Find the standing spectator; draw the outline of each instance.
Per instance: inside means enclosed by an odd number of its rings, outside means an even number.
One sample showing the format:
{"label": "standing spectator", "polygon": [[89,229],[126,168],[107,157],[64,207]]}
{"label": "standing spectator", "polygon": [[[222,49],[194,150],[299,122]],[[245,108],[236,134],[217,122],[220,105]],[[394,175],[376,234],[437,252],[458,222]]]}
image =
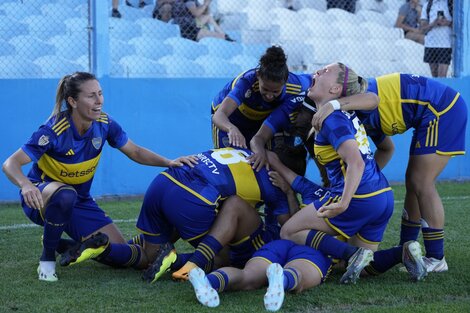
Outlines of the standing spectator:
{"label": "standing spectator", "polygon": [[425,45],[424,62],[429,64],[431,71],[432,77],[446,77],[452,54],[452,42],[451,38],[452,34],[452,22],[453,0],[429,0],[424,6],[425,10],[422,11],[421,18],[421,28],[425,34],[424,47]]}
{"label": "standing spectator", "polygon": [[407,2],[400,7],[397,19],[395,25],[396,28],[401,28],[404,32],[405,38],[412,40],[421,44],[424,44],[424,35],[422,31],[419,27],[419,22],[421,15],[422,8],[420,4],[420,0],[407,0]]}
{"label": "standing spectator", "polygon": [[115,18],[121,18],[122,16],[118,9],[119,4],[119,0],[112,0],[112,12],[111,16]]}
{"label": "standing spectator", "polygon": [[327,0],[327,9],[336,8],[342,9],[347,11],[351,13],[355,13],[356,11],[356,1],[358,0]]}

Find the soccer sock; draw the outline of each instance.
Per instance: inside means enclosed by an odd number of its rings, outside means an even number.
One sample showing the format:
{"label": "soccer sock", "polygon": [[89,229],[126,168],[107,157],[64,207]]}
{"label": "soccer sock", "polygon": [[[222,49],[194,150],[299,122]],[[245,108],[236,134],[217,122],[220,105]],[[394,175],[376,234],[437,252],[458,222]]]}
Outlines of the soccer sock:
{"label": "soccer sock", "polygon": [[441,260],[444,256],[444,229],[438,229],[427,227],[422,227],[422,231],[426,253],[426,257],[432,257]]}
{"label": "soccer sock", "polygon": [[213,236],[207,235],[198,245],[194,253],[189,259],[189,261],[195,264],[200,268],[205,269],[206,265],[211,262],[214,258],[220,251],[223,247]]}
{"label": "soccer sock", "polygon": [[400,241],[399,245],[402,245],[407,242],[413,240],[417,240],[421,227],[421,223],[419,222],[415,222],[402,218],[401,222]]}
{"label": "soccer sock", "polygon": [[106,249],[101,255],[96,258],[96,260],[107,265],[118,267],[131,267],[137,265],[140,261],[142,253],[142,247],[138,245],[132,244],[124,244],[110,243]]}
{"label": "soccer sock", "polygon": [[356,252],[358,248],[353,246],[321,231],[314,230],[310,230],[307,236],[305,244],[326,254],[339,259],[347,260]]}
{"label": "soccer sock", "polygon": [[66,223],[70,220],[73,208],[77,198],[77,193],[73,188],[63,187],[57,190],[51,197],[45,210],[43,237],[43,251],[40,260],[43,261],[55,261],[55,253],[60,241],[61,236],[64,230]]}
{"label": "soccer sock", "polygon": [[373,275],[378,275],[385,272],[402,261],[402,256],[403,246],[397,246],[392,248],[378,251],[374,252],[374,259],[365,269],[368,274]]}
{"label": "soccer sock", "polygon": [[57,253],[61,254],[68,250],[70,248],[76,245],[77,243],[77,242],[71,239],[60,239],[59,243],[56,249]]}
{"label": "soccer sock", "polygon": [[265,242],[263,238],[264,231],[263,227],[263,223],[260,223],[257,229],[248,237],[244,238],[244,239],[234,243],[230,243],[230,262],[231,266],[238,268],[243,268],[248,260],[252,257],[253,253],[263,246]]}
{"label": "soccer sock", "polygon": [[221,270],[217,270],[205,276],[208,278],[208,279],[211,285],[215,290],[219,292],[219,293],[224,291],[227,287],[229,283],[229,278],[227,274],[223,271]]}
{"label": "soccer sock", "polygon": [[131,238],[127,243],[129,244],[133,244],[138,245],[142,247],[143,245],[144,239],[144,235],[142,234],[138,234]]}
{"label": "soccer sock", "polygon": [[284,290],[290,291],[296,288],[298,284],[299,280],[299,275],[297,271],[293,268],[285,268],[283,271],[283,280]]}
{"label": "soccer sock", "polygon": [[193,254],[193,253],[179,253],[178,252],[177,257],[174,263],[172,263],[170,268],[172,271],[176,271],[183,267]]}

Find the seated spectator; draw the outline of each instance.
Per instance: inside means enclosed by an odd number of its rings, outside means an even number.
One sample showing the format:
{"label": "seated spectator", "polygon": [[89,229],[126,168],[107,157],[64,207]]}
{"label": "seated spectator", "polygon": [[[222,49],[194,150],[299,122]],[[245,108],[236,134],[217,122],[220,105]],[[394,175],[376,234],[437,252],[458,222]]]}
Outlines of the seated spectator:
{"label": "seated spectator", "polygon": [[[196,0],[159,0],[153,14],[154,18],[158,18],[163,21],[167,21],[173,18],[173,22],[181,27],[180,28],[181,36],[191,40],[198,41],[202,38],[207,37],[213,37],[233,41],[220,27],[214,19],[209,11],[209,6],[212,0],[204,0],[203,4],[200,6]],[[170,5],[171,7],[171,17],[169,14]]]}
{"label": "seated spectator", "polygon": [[327,9],[333,8],[337,8],[345,10],[351,13],[355,13],[356,9],[356,1],[358,0],[327,0]]}
{"label": "seated spectator", "polygon": [[420,4],[420,0],[407,0],[407,2],[400,7],[397,19],[395,25],[396,28],[401,28],[404,32],[405,38],[412,40],[421,44],[424,44],[424,34],[419,26],[419,22],[421,14],[422,8]]}

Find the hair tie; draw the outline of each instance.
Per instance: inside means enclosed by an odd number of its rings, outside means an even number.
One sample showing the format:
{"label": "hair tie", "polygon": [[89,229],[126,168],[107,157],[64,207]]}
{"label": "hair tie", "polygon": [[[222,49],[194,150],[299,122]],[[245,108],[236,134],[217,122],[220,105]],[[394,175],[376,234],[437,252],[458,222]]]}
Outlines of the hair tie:
{"label": "hair tie", "polygon": [[345,74],[343,84],[343,89],[341,95],[342,97],[346,96],[347,88],[348,78],[349,70],[347,66],[345,64]]}

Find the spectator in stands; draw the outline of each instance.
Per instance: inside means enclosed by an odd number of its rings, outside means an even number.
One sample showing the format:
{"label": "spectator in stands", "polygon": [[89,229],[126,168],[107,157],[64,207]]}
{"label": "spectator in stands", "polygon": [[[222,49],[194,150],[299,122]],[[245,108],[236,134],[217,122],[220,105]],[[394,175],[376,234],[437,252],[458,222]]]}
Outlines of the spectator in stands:
{"label": "spectator in stands", "polygon": [[172,17],[172,12],[173,4],[174,4],[176,0],[157,0],[155,7],[153,11],[152,16],[154,18],[156,18],[164,22],[168,22],[171,21]]}
{"label": "spectator in stands", "polygon": [[356,1],[358,0],[327,0],[327,9],[333,8],[337,8],[345,10],[351,13],[355,13],[356,9]]}
{"label": "spectator in stands", "polygon": [[424,62],[429,64],[431,71],[432,77],[446,77],[452,54],[452,22],[453,0],[428,0],[423,8],[421,16],[421,28],[425,34],[424,47],[425,45]]}
{"label": "spectator in stands", "polygon": [[[205,0],[201,6],[196,0],[176,0],[171,3],[167,2],[167,4],[171,4],[171,16],[175,24],[179,24],[180,28],[181,36],[191,40],[198,41],[202,38],[207,37],[213,37],[227,40],[228,41],[235,41],[227,35],[219,26],[209,11],[209,6],[212,0]],[[158,17],[158,13],[154,13],[154,17]],[[157,1],[157,4],[162,1]]]}
{"label": "spectator in stands", "polygon": [[121,18],[122,16],[118,9],[119,4],[119,0],[112,0],[112,12],[111,16],[115,18]]}
{"label": "spectator in stands", "polygon": [[397,19],[395,25],[395,27],[403,29],[405,38],[412,40],[421,44],[424,44],[424,35],[422,31],[419,27],[419,23],[421,15],[422,8],[419,0],[407,0],[407,2],[400,7]]}

